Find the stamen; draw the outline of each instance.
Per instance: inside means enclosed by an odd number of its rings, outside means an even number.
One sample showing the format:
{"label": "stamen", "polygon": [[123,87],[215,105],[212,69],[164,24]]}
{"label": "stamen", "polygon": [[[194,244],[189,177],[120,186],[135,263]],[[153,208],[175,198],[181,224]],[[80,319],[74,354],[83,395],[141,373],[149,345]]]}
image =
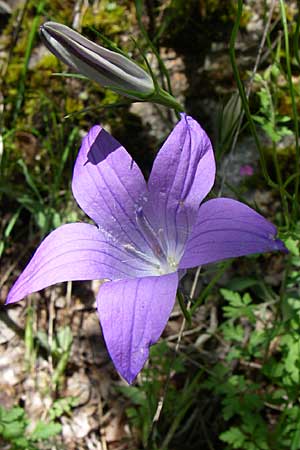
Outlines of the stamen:
{"label": "stamen", "polygon": [[129,244],[124,244],[123,246],[126,251],[131,254],[132,254],[136,257],[137,257],[146,262],[153,267],[158,270],[160,267],[160,265],[159,264],[154,262],[152,258],[136,249],[133,245]]}
{"label": "stamen", "polygon": [[161,243],[158,238],[157,235],[149,222],[145,216],[142,207],[139,207],[136,211],[136,217],[137,223],[142,231],[151,249],[156,257],[161,261],[166,262],[167,258],[165,252],[162,247]]}

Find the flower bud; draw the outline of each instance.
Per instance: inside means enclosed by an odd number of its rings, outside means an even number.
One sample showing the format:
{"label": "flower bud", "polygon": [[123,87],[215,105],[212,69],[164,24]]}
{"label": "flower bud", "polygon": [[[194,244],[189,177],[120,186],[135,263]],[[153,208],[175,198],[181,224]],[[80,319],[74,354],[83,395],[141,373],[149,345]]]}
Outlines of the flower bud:
{"label": "flower bud", "polygon": [[142,99],[149,95],[153,94],[155,90],[153,81],[150,75],[138,65],[128,58],[116,52],[107,49],[94,43],[72,29],[64,25],[54,22],[47,22],[41,26],[40,31],[43,40],[48,49],[66,64],[76,71],[86,76],[86,77],[127,96]]}

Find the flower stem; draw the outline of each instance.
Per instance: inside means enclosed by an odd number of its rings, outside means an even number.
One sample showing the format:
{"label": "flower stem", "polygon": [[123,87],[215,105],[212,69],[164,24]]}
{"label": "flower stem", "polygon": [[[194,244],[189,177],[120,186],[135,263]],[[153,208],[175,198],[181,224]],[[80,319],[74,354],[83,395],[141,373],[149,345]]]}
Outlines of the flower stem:
{"label": "flower stem", "polygon": [[175,98],[166,91],[160,88],[158,88],[160,89],[156,92],[150,97],[149,96],[149,101],[161,104],[175,110],[176,114],[184,111],[184,107],[178,102],[177,102]]}
{"label": "flower stem", "polygon": [[[297,172],[300,164],[299,130],[298,117],[294,86],[292,80],[291,65],[289,45],[289,35],[286,16],[285,6],[283,0],[279,0],[280,5],[281,19],[283,27],[284,34],[285,50],[285,54],[287,74],[288,83],[291,97],[295,136],[296,160],[296,164]],[[295,182],[294,197],[292,215],[293,219],[296,221],[299,209],[298,199],[300,179],[299,174],[295,178]]]}

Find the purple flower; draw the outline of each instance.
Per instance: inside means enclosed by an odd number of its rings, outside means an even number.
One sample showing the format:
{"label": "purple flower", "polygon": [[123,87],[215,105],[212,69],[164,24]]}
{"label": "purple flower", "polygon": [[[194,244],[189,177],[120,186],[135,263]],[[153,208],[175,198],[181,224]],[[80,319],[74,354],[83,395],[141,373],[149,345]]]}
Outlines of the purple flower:
{"label": "purple flower", "polygon": [[241,176],[252,176],[254,174],[254,170],[252,166],[247,164],[245,165],[244,165],[240,167],[240,171],[239,171]]}
{"label": "purple flower", "polygon": [[17,302],[27,295],[58,282],[73,280],[108,279],[100,288],[97,298],[97,308],[107,348],[118,371],[130,384],[142,368],[149,355],[149,347],[157,341],[161,335],[174,305],[180,270],[233,257],[254,253],[286,249],[283,243],[275,238],[276,228],[255,211],[240,202],[225,198],[212,199],[199,206],[212,187],[215,179],[215,163],[211,143],[205,132],[195,120],[183,114],[181,119],[169,136],[155,159],[148,184],[144,179],[141,171],[124,148],[100,126],[93,127],[84,139],[75,165],[72,185],[73,193],[79,205],[96,224],[73,223],[64,225],[55,230],[43,241],[9,293],[7,303]]}

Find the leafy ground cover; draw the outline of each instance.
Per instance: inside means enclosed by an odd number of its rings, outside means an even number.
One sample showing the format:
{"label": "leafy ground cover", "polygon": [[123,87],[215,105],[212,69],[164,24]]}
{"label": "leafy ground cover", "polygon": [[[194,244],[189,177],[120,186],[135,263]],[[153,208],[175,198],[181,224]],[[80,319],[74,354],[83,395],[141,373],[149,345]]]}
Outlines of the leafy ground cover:
{"label": "leafy ground cover", "polygon": [[45,289],[11,308],[0,308],[0,446],[4,449],[158,449],[295,450],[300,448],[300,416],[299,393],[300,380],[299,339],[300,310],[299,139],[299,12],[296,2],[206,1],[116,2],[106,0],[99,2],[28,0],[24,2],[0,2],[0,208],[0,299],[3,306],[9,289],[44,236],[59,225],[84,219],[71,194],[70,185],[73,165],[83,136],[92,125],[99,122],[127,147],[147,177],[157,150],[176,122],[175,112],[150,103],[135,103],[86,79],[61,74],[68,69],[42,45],[37,30],[45,20],[57,21],[73,27],[95,41],[108,45],[106,37],[145,66],[145,55],[160,85],[166,89],[172,88],[173,94],[202,125],[211,137],[217,158],[218,176],[212,196],[227,195],[249,204],[275,223],[290,254],[263,254],[227,261],[192,271],[183,279],[176,305],[160,342],[152,347],[150,359],[132,387],[119,378],[106,351],[95,310],[95,297],[100,283],[68,283]]}

